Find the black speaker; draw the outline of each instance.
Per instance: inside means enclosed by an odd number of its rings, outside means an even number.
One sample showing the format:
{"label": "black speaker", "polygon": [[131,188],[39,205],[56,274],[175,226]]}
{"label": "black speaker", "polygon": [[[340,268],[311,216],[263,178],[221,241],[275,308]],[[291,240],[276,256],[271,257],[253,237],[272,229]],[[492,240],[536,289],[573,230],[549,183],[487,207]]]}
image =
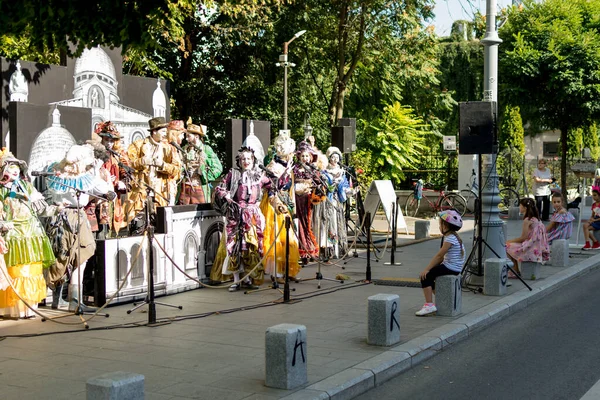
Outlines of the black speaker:
{"label": "black speaker", "polygon": [[351,153],[356,150],[355,132],[351,126],[336,126],[331,128],[332,136],[332,146],[338,147],[342,153]]}
{"label": "black speaker", "polygon": [[459,104],[459,154],[493,154],[497,152],[496,137],[496,102],[463,102]]}

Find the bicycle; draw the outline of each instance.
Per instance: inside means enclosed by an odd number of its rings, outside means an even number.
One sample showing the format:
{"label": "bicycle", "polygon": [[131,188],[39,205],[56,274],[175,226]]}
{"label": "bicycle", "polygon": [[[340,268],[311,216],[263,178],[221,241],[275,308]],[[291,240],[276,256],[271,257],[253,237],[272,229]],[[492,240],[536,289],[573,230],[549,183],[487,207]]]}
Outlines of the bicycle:
{"label": "bicycle", "polygon": [[[447,184],[440,192],[429,188],[433,185],[429,183],[424,184],[420,179],[413,182],[413,186],[415,186],[413,193],[409,194],[404,207],[405,215],[414,217],[418,214],[423,198],[427,202],[436,215],[438,212],[452,209],[456,210],[462,217],[467,209],[465,199],[459,193],[450,193],[446,194],[447,188]],[[438,192],[438,198],[433,202],[421,192]]]}
{"label": "bicycle", "polygon": [[471,177],[470,182],[466,184],[466,189],[462,189],[459,193],[465,200],[466,206],[466,211],[470,213],[474,213],[477,209],[477,205],[479,200],[478,196],[478,192],[479,188],[477,180],[477,174],[473,168]]}

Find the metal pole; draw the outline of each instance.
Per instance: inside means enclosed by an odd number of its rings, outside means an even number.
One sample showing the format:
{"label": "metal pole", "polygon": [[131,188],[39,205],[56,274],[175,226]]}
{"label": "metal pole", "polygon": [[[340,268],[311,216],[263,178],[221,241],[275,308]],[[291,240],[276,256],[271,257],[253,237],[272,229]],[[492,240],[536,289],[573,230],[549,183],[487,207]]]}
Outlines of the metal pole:
{"label": "metal pole", "polygon": [[285,255],[286,258],[285,263],[285,273],[284,296],[284,304],[290,301],[289,273],[289,232],[291,224],[291,220],[289,216],[286,216],[285,219],[286,236]]}
{"label": "metal pole", "polygon": [[[493,253],[486,251],[488,246],[502,258],[506,258],[505,244],[502,233],[503,223],[500,219],[498,207],[499,201],[498,176],[496,172],[496,154],[483,156],[485,186],[482,189],[481,205],[482,209],[482,227],[481,236],[487,244],[481,258],[491,257]],[[487,27],[485,36],[481,41],[484,46],[484,101],[496,102],[494,113],[497,115],[497,109],[498,53],[498,46],[502,41],[498,36],[496,28],[496,0],[486,0],[486,17]],[[478,262],[483,263],[482,258]]]}
{"label": "metal pole", "polygon": [[283,129],[286,130],[288,129],[288,82],[287,84],[288,78],[288,69],[287,54],[285,54],[286,59],[284,63],[284,97],[283,102],[284,100],[283,107]]}
{"label": "metal pole", "polygon": [[367,212],[365,217],[367,222],[367,261],[366,274],[366,278],[365,282],[370,283],[371,281],[371,268],[370,261],[371,239],[371,213]]}

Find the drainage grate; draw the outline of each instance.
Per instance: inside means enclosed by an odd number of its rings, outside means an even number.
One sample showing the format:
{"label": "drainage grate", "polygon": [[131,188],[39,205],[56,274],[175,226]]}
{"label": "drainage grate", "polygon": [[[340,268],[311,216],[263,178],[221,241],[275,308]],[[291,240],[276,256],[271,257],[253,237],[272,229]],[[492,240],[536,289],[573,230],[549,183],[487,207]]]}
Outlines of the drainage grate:
{"label": "drainage grate", "polygon": [[383,278],[374,280],[374,285],[391,286],[410,287],[421,288],[421,282],[419,278]]}

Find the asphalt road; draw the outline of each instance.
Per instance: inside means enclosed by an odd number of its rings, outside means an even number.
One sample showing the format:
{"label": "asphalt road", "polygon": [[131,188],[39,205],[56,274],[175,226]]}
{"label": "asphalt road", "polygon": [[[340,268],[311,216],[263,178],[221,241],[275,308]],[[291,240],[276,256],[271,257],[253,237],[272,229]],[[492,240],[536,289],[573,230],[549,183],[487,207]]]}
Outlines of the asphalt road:
{"label": "asphalt road", "polygon": [[600,294],[600,269],[578,279],[541,300],[526,309],[499,322],[417,366],[410,370],[357,398],[362,400],[373,399],[426,399],[430,400],[471,399],[580,399],[600,378]]}

